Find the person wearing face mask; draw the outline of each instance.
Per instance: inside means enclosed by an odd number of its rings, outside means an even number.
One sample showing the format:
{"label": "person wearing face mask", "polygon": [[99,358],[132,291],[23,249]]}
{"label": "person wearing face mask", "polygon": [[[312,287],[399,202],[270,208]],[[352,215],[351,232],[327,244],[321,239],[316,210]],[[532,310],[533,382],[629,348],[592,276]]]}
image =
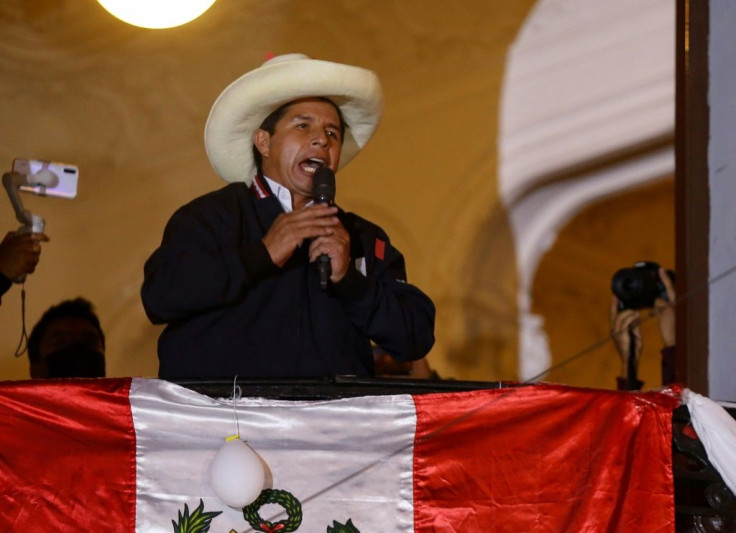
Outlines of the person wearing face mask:
{"label": "person wearing face mask", "polygon": [[[312,59],[300,54],[277,56],[233,82],[215,101],[205,128],[205,148],[215,170],[230,185],[195,199],[175,212],[167,224],[161,244],[146,262],[141,296],[148,318],[155,324],[167,324],[158,341],[159,377],[166,379],[283,378],[320,378],[337,375],[374,376],[373,341],[399,362],[423,359],[434,343],[435,304],[420,289],[407,282],[404,259],[382,228],[358,215],[313,199],[314,175],[338,171],[363,149],[378,125],[382,110],[381,89],[376,74],[363,68]],[[329,278],[324,280],[315,265],[320,258],[329,262]]]}
{"label": "person wearing face mask", "polygon": [[30,366],[31,379],[105,377],[105,338],[100,323],[91,303],[83,298],[79,297],[71,300],[66,300],[48,309],[34,327],[28,339],[28,354]]}

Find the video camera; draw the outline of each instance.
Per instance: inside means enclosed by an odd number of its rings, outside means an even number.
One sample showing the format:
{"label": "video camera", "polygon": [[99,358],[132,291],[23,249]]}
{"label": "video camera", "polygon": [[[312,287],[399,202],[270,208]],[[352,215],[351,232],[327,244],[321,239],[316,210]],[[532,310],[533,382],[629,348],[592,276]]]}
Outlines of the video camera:
{"label": "video camera", "polygon": [[[655,262],[644,261],[635,263],[632,268],[622,268],[615,273],[611,283],[612,291],[619,301],[619,310],[628,309],[640,309],[654,307],[655,299],[660,298],[669,301],[666,289],[659,276],[660,265]],[[671,270],[666,270],[668,275],[674,283],[675,273]]]}

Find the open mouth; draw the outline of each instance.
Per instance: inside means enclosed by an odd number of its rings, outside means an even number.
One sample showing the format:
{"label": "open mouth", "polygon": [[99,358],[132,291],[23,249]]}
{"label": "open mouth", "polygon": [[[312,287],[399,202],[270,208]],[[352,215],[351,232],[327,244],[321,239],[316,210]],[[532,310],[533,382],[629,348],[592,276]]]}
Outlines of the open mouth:
{"label": "open mouth", "polygon": [[306,172],[310,174],[314,174],[318,169],[322,167],[326,164],[324,160],[317,158],[308,158],[300,163],[300,168]]}

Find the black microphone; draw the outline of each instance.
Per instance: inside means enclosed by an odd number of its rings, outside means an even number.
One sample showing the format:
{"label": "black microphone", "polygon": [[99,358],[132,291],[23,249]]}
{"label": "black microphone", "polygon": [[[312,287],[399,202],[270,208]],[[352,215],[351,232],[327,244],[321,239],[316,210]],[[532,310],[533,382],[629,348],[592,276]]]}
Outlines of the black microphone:
{"label": "black microphone", "polygon": [[[329,167],[323,166],[316,170],[313,179],[313,187],[312,191],[315,204],[321,204],[331,206],[334,204],[335,192],[335,174]],[[317,260],[317,265],[320,281],[320,289],[326,290],[328,280],[331,275],[331,265],[329,256],[321,253]]]}

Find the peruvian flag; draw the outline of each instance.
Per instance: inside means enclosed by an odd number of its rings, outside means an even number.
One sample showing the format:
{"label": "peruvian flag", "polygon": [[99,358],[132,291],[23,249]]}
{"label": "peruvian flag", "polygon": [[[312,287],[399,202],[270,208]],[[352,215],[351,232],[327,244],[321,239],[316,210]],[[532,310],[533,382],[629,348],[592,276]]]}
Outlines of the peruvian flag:
{"label": "peruvian flag", "polygon": [[[232,532],[257,531],[284,532],[525,532],[674,531],[674,502],[671,451],[671,411],[679,402],[675,394],[654,392],[632,393],[544,385],[421,395],[372,396],[324,401],[278,401],[254,398],[213,399],[171,383],[154,379],[114,379],[0,382],[0,531],[35,532]],[[266,489],[254,503],[243,509],[230,508],[216,497],[209,483],[209,465],[227,437],[235,433],[237,423],[240,435],[266,464]]]}

